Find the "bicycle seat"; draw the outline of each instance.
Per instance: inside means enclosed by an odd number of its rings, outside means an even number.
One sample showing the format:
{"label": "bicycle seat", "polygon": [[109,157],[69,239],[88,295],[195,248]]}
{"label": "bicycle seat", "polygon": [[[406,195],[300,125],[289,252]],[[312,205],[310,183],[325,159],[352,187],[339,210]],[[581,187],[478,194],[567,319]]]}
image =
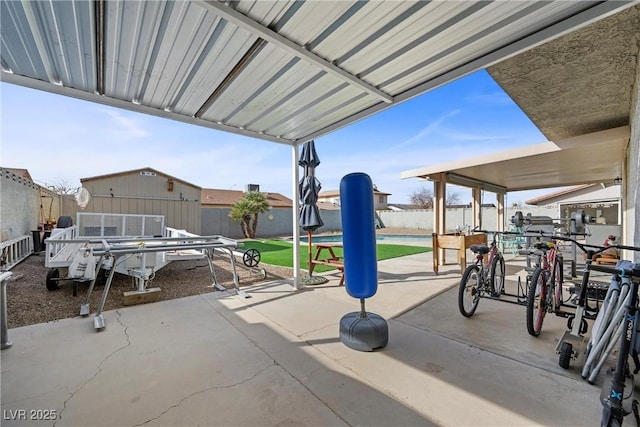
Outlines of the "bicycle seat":
{"label": "bicycle seat", "polygon": [[537,249],[545,251],[552,248],[553,246],[554,245],[550,242],[535,242],[533,246],[536,250]]}
{"label": "bicycle seat", "polygon": [[470,250],[474,253],[478,253],[482,255],[487,254],[490,252],[490,248],[486,245],[479,244],[477,245],[472,245],[470,246]]}

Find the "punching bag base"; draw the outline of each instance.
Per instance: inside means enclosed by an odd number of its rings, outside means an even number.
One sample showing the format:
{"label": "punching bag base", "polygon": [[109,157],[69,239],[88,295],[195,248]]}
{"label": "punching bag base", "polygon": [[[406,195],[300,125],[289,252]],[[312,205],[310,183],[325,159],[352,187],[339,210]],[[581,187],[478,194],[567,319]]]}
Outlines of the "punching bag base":
{"label": "punching bag base", "polygon": [[340,340],[347,346],[355,350],[369,352],[378,349],[384,348],[388,342],[388,326],[386,320],[377,314],[371,313],[366,313],[366,317],[362,317],[360,312],[353,312],[347,314],[340,319]]}

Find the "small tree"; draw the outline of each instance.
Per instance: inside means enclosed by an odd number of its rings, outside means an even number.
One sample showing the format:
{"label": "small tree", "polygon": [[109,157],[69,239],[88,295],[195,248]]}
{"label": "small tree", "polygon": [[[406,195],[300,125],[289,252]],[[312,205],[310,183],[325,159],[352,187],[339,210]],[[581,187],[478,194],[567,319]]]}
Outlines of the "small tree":
{"label": "small tree", "polygon": [[[421,208],[430,209],[434,207],[433,204],[434,193],[430,188],[424,187],[411,194],[410,199],[412,204],[420,206]],[[447,206],[455,205],[460,203],[460,193],[456,192],[447,192],[446,201]]]}
{"label": "small tree", "polygon": [[73,186],[65,180],[61,179],[52,185],[48,185],[46,186],[55,192],[55,193],[60,194],[67,194],[72,195],[77,193],[78,187]]}
{"label": "small tree", "polygon": [[434,195],[432,189],[425,187],[421,187],[423,188],[417,190],[411,194],[410,199],[411,203],[419,206],[426,209],[433,208],[433,199]]}
{"label": "small tree", "polygon": [[449,206],[456,205],[460,204],[460,193],[456,192],[447,192],[446,201],[446,206]]}
{"label": "small tree", "polygon": [[253,191],[245,194],[243,198],[234,204],[228,216],[234,221],[240,222],[243,233],[246,238],[255,238],[259,215],[269,210],[269,205],[265,196],[261,192]]}

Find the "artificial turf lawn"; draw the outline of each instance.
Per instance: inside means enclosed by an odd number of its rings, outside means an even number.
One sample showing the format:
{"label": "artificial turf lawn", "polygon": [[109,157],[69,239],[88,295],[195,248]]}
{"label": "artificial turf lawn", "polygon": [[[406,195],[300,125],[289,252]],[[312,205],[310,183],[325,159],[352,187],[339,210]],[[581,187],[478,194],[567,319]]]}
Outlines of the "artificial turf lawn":
{"label": "artificial turf lawn", "polygon": [[[260,262],[262,263],[286,267],[293,267],[293,243],[280,240],[249,240],[241,242],[244,244],[238,250],[245,251],[249,249],[257,249],[260,253],[261,257]],[[377,244],[377,261],[414,254],[428,252],[433,249],[429,247],[389,244]],[[308,246],[305,244],[300,246],[300,268],[307,270],[309,258],[308,255]],[[333,270],[333,267],[321,265],[316,265],[314,271],[320,272]],[[334,248],[335,255],[339,257],[343,256],[342,248]],[[312,256],[315,255],[316,247],[312,244]]]}

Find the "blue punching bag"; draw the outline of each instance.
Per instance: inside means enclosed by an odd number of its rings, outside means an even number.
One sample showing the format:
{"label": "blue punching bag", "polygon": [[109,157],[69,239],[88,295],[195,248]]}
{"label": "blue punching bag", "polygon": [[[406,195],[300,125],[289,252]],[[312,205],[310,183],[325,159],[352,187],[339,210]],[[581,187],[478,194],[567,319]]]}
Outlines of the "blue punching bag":
{"label": "blue punching bag", "polygon": [[343,234],[343,245],[345,284],[348,294],[355,298],[363,299],[373,296],[377,290],[377,268],[376,243],[373,192],[373,184],[370,177],[364,173],[352,173],[343,177],[340,184],[341,215]]}
{"label": "blue punching bag", "polygon": [[363,173],[353,173],[343,177],[340,184],[341,214],[343,234],[343,248],[345,275],[345,286],[349,295],[360,300],[361,311],[349,313],[341,317],[339,331],[341,340],[346,346],[359,351],[372,351],[383,348],[388,344],[388,326],[386,320],[374,313],[368,313],[365,309],[365,299],[374,295],[377,290],[377,268],[376,245],[373,193],[373,185],[369,176]]}

